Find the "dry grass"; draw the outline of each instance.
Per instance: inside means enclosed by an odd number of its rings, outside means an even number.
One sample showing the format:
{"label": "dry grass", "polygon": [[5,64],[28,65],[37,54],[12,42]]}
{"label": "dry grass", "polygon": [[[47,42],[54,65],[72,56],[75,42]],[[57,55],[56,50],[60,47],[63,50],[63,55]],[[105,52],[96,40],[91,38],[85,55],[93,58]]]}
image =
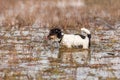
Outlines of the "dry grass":
{"label": "dry grass", "polygon": [[64,6],[61,7],[57,4],[61,1],[57,0],[20,0],[10,0],[12,1],[6,0],[0,0],[0,26],[5,27],[11,27],[15,25],[17,25],[20,27],[27,26],[31,26],[38,23],[39,27],[51,27],[56,26],[60,27],[64,29],[66,28],[70,28],[74,29],[74,28],[78,29],[81,27],[91,27],[91,23],[94,23],[97,18],[99,18],[105,21],[111,25],[113,25],[120,21],[120,16],[120,4],[119,6],[120,0],[83,0],[85,4],[86,5],[79,7],[81,6],[70,6],[72,5]]}

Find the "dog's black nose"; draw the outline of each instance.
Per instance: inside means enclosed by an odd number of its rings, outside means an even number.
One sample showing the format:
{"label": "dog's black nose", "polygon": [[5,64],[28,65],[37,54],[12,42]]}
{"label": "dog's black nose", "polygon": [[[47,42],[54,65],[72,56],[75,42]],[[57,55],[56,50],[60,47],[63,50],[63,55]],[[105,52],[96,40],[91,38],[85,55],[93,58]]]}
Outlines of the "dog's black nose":
{"label": "dog's black nose", "polygon": [[50,40],[50,35],[48,35],[47,38],[48,39]]}
{"label": "dog's black nose", "polygon": [[47,39],[51,40],[53,38],[49,35],[48,34]]}

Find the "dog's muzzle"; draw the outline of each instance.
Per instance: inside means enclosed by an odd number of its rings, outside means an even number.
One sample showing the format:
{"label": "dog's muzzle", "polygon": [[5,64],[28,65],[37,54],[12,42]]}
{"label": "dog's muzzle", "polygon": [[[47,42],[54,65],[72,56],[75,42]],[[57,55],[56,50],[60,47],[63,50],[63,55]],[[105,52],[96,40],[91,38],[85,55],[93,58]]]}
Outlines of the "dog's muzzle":
{"label": "dog's muzzle", "polygon": [[47,37],[49,40],[56,39],[56,35],[48,35]]}

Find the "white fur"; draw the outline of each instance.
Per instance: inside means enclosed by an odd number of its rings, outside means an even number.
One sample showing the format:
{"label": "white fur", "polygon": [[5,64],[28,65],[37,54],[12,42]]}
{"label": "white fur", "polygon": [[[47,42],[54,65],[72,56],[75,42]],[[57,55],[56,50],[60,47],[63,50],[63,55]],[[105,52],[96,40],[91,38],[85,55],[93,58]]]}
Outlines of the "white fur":
{"label": "white fur", "polygon": [[83,31],[87,33],[88,34],[90,34],[90,31],[89,30],[85,28],[81,28],[81,31]]}
{"label": "white fur", "polygon": [[[73,46],[77,46],[82,45],[84,49],[87,49],[89,46],[89,39],[86,35],[85,39],[82,39],[81,36],[72,34],[64,34],[64,35],[61,42],[62,44],[63,45],[64,45],[69,48],[71,48]],[[88,34],[90,34],[90,31],[85,28],[82,28],[80,29]]]}

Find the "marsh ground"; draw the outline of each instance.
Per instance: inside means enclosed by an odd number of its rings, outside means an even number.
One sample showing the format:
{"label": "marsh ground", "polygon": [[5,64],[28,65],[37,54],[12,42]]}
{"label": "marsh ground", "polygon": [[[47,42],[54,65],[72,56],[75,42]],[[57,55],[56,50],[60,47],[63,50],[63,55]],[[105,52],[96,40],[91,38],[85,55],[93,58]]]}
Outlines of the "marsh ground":
{"label": "marsh ground", "polygon": [[[120,9],[119,0],[87,0],[79,1],[79,0],[72,1],[65,0],[67,1],[50,0],[52,1],[46,0],[27,1],[21,0],[1,0],[0,7],[0,80],[119,80],[120,78],[120,50]],[[85,27],[91,30],[92,36],[92,47],[88,50],[76,49],[72,49],[60,48],[58,43],[46,40],[46,36],[48,35],[49,29],[56,26],[60,28],[66,33],[80,33],[80,28]]]}

